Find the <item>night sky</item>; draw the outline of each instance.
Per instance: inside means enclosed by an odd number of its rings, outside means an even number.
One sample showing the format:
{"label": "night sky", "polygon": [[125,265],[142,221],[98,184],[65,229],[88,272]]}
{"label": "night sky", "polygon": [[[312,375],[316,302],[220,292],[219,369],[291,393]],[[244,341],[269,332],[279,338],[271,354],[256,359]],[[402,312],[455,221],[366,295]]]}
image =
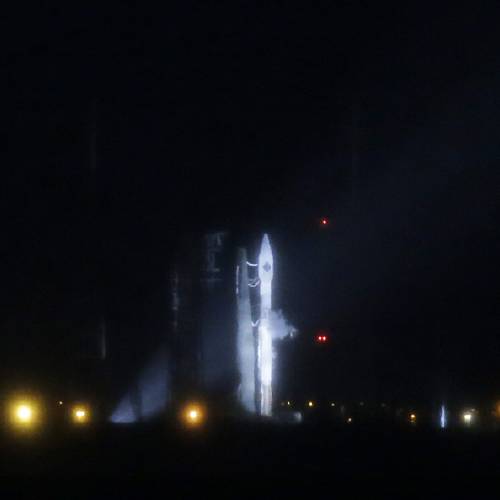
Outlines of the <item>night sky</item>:
{"label": "night sky", "polygon": [[[296,343],[305,346],[317,328],[329,328],[338,348],[322,354],[327,388],[373,397],[496,397],[500,394],[498,292],[498,238],[500,85],[497,24],[498,13],[478,7],[403,7],[399,10],[352,6],[350,2],[324,2],[312,8],[290,2],[266,2],[265,9],[250,2],[182,2],[155,12],[117,6],[111,10],[31,8],[29,12],[10,12],[3,17],[2,106],[3,133],[1,199],[2,228],[0,317],[3,377],[59,379],[70,363],[71,354],[104,315],[118,350],[136,352],[137,362],[153,350],[165,328],[166,280],[169,259],[181,234],[223,227],[242,235],[268,231],[274,236],[281,279],[277,292],[278,304],[303,333]],[[295,360],[309,387],[317,383],[313,350]],[[97,124],[97,169],[91,169],[90,140],[93,122]],[[321,229],[317,221],[322,216],[330,217],[330,227]]]}

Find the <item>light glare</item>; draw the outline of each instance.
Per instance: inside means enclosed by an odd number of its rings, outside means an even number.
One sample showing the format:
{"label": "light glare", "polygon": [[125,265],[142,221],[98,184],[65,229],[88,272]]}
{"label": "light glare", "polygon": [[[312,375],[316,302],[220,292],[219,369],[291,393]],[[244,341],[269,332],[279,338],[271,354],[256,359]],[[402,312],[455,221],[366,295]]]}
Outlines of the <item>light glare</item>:
{"label": "light glare", "polygon": [[32,416],[32,409],[27,405],[20,405],[17,409],[16,414],[20,422],[27,423],[31,422]]}
{"label": "light glare", "polygon": [[30,429],[39,423],[40,405],[32,399],[18,399],[11,402],[8,407],[8,418],[10,422],[14,427],[18,427],[20,429]]}
{"label": "light glare", "polygon": [[200,404],[194,403],[189,403],[184,409],[182,413],[182,420],[187,427],[197,427],[203,424],[205,419],[205,412]]}
{"label": "light glare", "polygon": [[443,405],[441,406],[440,421],[440,425],[441,429],[442,429],[446,428],[447,424],[447,419],[445,406]]}
{"label": "light glare", "polygon": [[88,423],[89,419],[89,412],[87,408],[79,405],[72,408],[72,419],[75,424],[83,424]]}

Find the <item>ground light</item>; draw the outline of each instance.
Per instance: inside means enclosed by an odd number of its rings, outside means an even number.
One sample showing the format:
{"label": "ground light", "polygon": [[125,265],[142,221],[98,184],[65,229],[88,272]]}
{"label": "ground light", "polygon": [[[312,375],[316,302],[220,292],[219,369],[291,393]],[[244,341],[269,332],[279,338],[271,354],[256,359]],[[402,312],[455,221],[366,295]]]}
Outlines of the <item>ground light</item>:
{"label": "ground light", "polygon": [[181,420],[186,427],[191,428],[196,428],[201,426],[205,423],[206,417],[206,411],[202,405],[198,403],[188,403],[181,412]]}
{"label": "ground light", "polygon": [[309,402],[308,400],[307,406],[310,408],[314,407],[314,402],[310,400]]}
{"label": "ground light", "polygon": [[90,411],[88,406],[79,404],[75,405],[71,408],[71,421],[75,424],[79,425],[83,425],[89,423],[90,419]]}
{"label": "ground light", "polygon": [[495,404],[494,410],[493,411],[493,415],[498,419],[500,419],[500,401],[497,401]]}
{"label": "ground light", "polygon": [[36,428],[40,422],[40,404],[35,399],[27,397],[18,397],[20,398],[15,398],[8,404],[8,420],[11,426],[17,429],[24,430],[30,430]]}
{"label": "ground light", "polygon": [[462,419],[464,423],[466,426],[470,426],[472,424],[473,420],[473,415],[471,411],[465,411],[462,415]]}
{"label": "ground light", "polygon": [[411,413],[409,416],[410,423],[412,424],[416,424],[417,418],[417,417],[415,413]]}

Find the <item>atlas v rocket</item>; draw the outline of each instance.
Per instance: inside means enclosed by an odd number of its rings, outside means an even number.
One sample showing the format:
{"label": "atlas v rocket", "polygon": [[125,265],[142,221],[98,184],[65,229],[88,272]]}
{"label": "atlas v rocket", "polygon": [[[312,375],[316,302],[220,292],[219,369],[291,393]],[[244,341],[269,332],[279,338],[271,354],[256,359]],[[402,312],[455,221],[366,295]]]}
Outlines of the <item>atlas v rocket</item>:
{"label": "atlas v rocket", "polygon": [[272,412],[272,363],[273,359],[272,344],[272,337],[270,329],[270,315],[272,304],[273,257],[268,235],[264,233],[258,260],[258,272],[260,284],[260,297],[261,301],[260,312],[260,318],[258,326],[257,357],[257,363],[260,374],[260,414],[266,416],[271,416]]}
{"label": "atlas v rocket", "polygon": [[[272,416],[272,384],[273,358],[272,335],[270,321],[272,305],[273,255],[268,235],[264,234],[261,245],[257,264],[252,264],[247,261],[246,250],[240,248],[236,277],[236,284],[238,327],[237,343],[240,378],[239,400],[243,407],[252,413],[256,412],[264,416]],[[252,321],[251,306],[249,287],[258,288],[258,297],[260,304],[260,313],[256,321]],[[258,276],[252,280],[248,276],[248,266],[257,268]],[[254,326],[256,331],[254,336]]]}

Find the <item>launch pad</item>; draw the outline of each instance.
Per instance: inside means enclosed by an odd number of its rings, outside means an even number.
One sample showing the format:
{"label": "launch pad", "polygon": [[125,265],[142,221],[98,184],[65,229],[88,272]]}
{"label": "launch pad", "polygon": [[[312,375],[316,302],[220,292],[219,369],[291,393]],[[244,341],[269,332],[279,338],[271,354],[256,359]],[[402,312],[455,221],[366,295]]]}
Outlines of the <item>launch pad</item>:
{"label": "launch pad", "polygon": [[169,272],[168,308],[169,324],[161,346],[121,399],[111,416],[111,421],[117,423],[129,423],[148,420],[192,400],[210,400],[221,413],[270,417],[273,413],[273,360],[276,356],[273,344],[294,330],[281,313],[273,309],[273,286],[276,251],[272,247],[270,235],[264,233],[259,240],[243,245],[231,238],[230,233],[219,231],[195,237],[191,235],[180,242],[178,252]]}

